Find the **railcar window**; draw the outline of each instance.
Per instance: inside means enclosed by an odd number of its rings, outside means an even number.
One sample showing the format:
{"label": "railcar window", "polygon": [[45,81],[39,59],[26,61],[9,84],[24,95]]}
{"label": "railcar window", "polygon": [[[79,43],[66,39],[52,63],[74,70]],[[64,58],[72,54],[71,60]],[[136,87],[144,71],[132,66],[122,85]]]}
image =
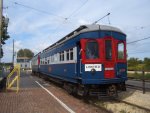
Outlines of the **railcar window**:
{"label": "railcar window", "polygon": [[45,58],[45,64],[47,64],[47,58]]}
{"label": "railcar window", "polygon": [[64,61],[64,52],[61,52],[60,55],[60,61]]}
{"label": "railcar window", "polygon": [[73,49],[70,49],[70,60],[73,60]]}
{"label": "railcar window", "polygon": [[99,54],[98,43],[97,41],[88,41],[86,44],[86,58],[89,59],[95,59],[99,58]]}
{"label": "railcar window", "polygon": [[124,59],[124,42],[123,44],[122,42],[118,44],[118,59]]}
{"label": "railcar window", "polygon": [[57,54],[55,54],[54,57],[54,61],[57,62]]}
{"label": "railcar window", "polygon": [[51,62],[54,62],[54,56],[52,54],[51,58]]}
{"label": "railcar window", "polygon": [[64,61],[64,52],[62,52],[62,61]]}
{"label": "railcar window", "polygon": [[105,52],[106,58],[107,60],[111,60],[112,58],[112,41],[110,40],[106,40],[105,43]]}
{"label": "railcar window", "polygon": [[69,59],[69,50],[66,51],[66,57],[68,61]]}

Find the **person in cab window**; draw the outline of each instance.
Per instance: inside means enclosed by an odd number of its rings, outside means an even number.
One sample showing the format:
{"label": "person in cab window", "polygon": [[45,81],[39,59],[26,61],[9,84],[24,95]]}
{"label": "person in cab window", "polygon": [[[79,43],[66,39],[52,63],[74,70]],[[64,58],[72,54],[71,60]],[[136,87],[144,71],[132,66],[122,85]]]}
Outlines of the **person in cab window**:
{"label": "person in cab window", "polygon": [[86,52],[86,58],[89,59],[94,59],[98,58],[98,46],[97,42],[93,41],[87,43]]}

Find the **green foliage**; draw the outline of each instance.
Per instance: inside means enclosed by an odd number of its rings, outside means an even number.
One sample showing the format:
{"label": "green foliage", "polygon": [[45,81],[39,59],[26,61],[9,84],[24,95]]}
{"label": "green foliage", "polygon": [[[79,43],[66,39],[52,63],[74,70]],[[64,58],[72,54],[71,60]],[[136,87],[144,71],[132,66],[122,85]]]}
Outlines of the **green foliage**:
{"label": "green foliage", "polygon": [[17,52],[17,57],[24,57],[25,55],[24,56],[24,51],[25,50],[21,49]]}
{"label": "green foliage", "polygon": [[144,58],[144,70],[149,71],[150,71],[150,58]]}
{"label": "green foliage", "polygon": [[[6,40],[10,38],[10,36],[9,36],[7,31],[8,23],[9,19],[3,16],[2,23],[2,32],[1,43],[1,45],[2,43],[1,48],[3,44],[4,45]],[[3,49],[1,49],[1,59],[3,56]]]}
{"label": "green foliage", "polygon": [[124,57],[124,52],[123,51],[119,51],[118,54],[118,59],[123,59]]}
{"label": "green foliage", "polygon": [[128,65],[129,67],[133,67],[137,66],[139,62],[138,63],[138,58],[130,58],[128,61]]}
{"label": "green foliage", "polygon": [[34,54],[30,49],[21,49],[17,52],[17,56],[20,57],[26,57],[31,58],[35,55]]}
{"label": "green foliage", "polygon": [[145,65],[142,60],[137,59],[139,58],[133,58],[133,57],[129,59],[128,62],[128,70],[134,71],[135,70],[143,70],[144,69],[144,65]]}

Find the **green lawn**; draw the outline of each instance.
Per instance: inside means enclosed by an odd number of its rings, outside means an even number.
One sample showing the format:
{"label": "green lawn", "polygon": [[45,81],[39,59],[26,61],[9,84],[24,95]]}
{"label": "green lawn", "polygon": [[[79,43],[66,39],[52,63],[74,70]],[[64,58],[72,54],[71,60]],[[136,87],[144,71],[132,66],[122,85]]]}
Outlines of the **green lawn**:
{"label": "green lawn", "polygon": [[[143,79],[143,75],[139,73],[135,73],[131,74],[132,73],[128,73],[128,77],[130,78],[137,79]],[[145,74],[144,78],[146,79],[144,80],[150,80],[150,74]]]}

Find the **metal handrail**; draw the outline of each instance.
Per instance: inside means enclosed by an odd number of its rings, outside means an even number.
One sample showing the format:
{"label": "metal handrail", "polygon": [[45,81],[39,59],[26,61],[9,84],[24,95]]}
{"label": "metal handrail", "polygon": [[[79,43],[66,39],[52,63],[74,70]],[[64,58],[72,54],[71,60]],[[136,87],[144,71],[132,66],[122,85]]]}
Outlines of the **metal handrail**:
{"label": "metal handrail", "polygon": [[[7,77],[6,86],[6,90],[10,90],[8,89],[12,90],[16,90],[18,92],[19,91],[19,87],[20,75],[20,65],[18,64],[17,63],[14,67],[14,68],[11,72]],[[15,77],[13,78],[12,78],[12,74],[13,76],[15,73],[16,71],[16,73]],[[16,86],[17,87],[13,87],[13,85],[16,83],[17,83]],[[13,79],[11,80],[10,81],[11,78]]]}

